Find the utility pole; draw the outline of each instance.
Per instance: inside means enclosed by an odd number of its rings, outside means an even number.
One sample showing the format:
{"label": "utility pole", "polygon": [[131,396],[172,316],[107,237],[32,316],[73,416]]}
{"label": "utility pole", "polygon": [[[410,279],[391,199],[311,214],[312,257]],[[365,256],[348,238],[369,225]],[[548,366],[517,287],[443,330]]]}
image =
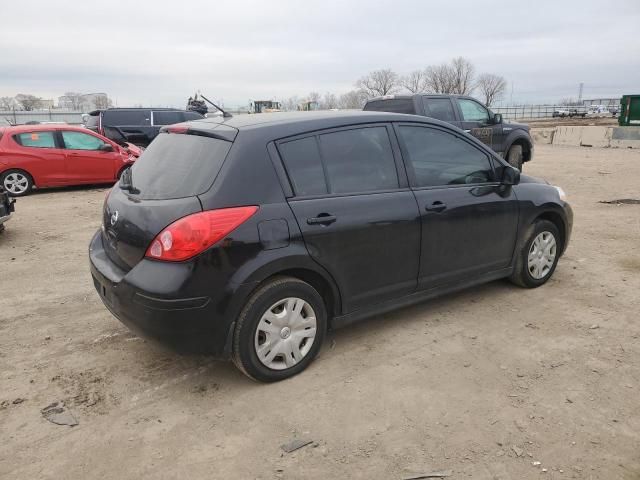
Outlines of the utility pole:
{"label": "utility pole", "polygon": [[582,104],[582,100],[584,83],[582,81],[579,85],[579,89],[578,100],[579,104]]}

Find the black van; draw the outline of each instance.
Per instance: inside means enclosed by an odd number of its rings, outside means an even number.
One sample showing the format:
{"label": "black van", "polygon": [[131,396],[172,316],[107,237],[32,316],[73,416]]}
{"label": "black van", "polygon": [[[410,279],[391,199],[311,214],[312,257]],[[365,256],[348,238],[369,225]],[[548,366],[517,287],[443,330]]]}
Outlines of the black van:
{"label": "black van", "polygon": [[105,306],[124,324],[175,345],[230,356],[245,374],[262,381],[281,380],[302,371],[316,356],[328,329],[476,284],[506,277],[527,288],[542,286],[552,275],[568,243],[572,226],[572,211],[561,188],[521,174],[481,142],[449,124],[427,117],[374,112],[298,112],[259,114],[207,120],[166,127],[110,192],[104,203],[102,225],[91,241],[89,254],[94,284]]}
{"label": "black van", "polygon": [[186,121],[199,120],[206,117],[196,112],[167,108],[109,108],[109,109],[90,111],[85,120],[86,127],[117,142],[126,141],[140,146],[145,147],[156,137],[162,126],[175,124]]}

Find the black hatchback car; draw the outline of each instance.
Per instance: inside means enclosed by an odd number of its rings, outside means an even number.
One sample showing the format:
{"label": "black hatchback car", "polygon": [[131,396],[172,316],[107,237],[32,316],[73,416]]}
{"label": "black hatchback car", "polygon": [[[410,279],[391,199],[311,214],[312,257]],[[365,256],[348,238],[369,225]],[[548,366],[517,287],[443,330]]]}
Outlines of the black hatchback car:
{"label": "black hatchback car", "polygon": [[229,356],[244,373],[263,382],[284,379],[305,369],[317,354],[327,331],[363,318],[480,283],[506,277],[524,287],[539,287],[550,278],[570,238],[573,215],[561,189],[522,174],[481,143],[450,124],[424,117],[378,112],[304,112],[263,114],[211,119],[166,127],[105,199],[102,227],[90,241],[90,264],[95,286],[107,308],[127,326],[178,347]]}

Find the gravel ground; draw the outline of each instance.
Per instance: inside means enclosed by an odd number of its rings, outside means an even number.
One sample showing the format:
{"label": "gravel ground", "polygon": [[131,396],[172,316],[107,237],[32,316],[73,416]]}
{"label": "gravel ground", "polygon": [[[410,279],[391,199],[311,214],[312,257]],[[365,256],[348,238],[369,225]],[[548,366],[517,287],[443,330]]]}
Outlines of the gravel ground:
{"label": "gravel ground", "polygon": [[[317,361],[303,374],[278,384],[264,385],[250,381],[229,364],[198,356],[179,356],[133,335],[104,309],[93,288],[88,270],[87,245],[99,222],[105,188],[79,188],[40,192],[18,201],[16,214],[0,237],[0,479],[176,478],[293,479],[306,478],[399,479],[440,470],[452,479],[640,479],[640,205],[601,204],[600,200],[640,197],[640,151],[541,145],[524,171],[565,187],[575,212],[573,240],[550,283],[536,290],[522,290],[502,280],[379,317],[331,334]],[[53,424],[43,418],[41,409],[60,400],[80,424],[72,427]],[[308,439],[314,442],[290,454],[279,447],[294,439]]]}

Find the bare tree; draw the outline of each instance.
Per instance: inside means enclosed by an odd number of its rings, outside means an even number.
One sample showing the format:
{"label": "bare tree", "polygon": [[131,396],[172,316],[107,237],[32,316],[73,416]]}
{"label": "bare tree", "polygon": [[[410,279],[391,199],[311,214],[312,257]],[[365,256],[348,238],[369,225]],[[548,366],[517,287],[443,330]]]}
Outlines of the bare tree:
{"label": "bare tree", "polygon": [[358,80],[355,85],[360,90],[365,94],[367,98],[392,94],[398,91],[400,85],[398,75],[390,69],[380,69],[372,72]]}
{"label": "bare tree", "polygon": [[367,94],[359,90],[353,90],[343,94],[339,97],[338,104],[339,108],[344,109],[362,109],[367,98]]}
{"label": "bare tree", "polygon": [[457,57],[449,63],[428,67],[425,73],[425,78],[426,90],[434,93],[457,94],[468,95],[472,93],[474,89],[474,67],[472,63],[462,57]]}
{"label": "bare tree", "polygon": [[338,98],[335,94],[330,92],[326,92],[322,99],[320,103],[320,109],[327,110],[334,109],[338,108],[339,102]]}
{"label": "bare tree", "polygon": [[68,99],[69,104],[73,110],[77,111],[81,110],[84,94],[77,92],[67,92],[63,95]]}
{"label": "bare tree", "polygon": [[293,96],[286,99],[281,102],[281,106],[284,111],[296,111],[298,107],[300,100],[297,96]]}
{"label": "bare tree", "polygon": [[96,109],[105,109],[111,107],[113,104],[112,100],[106,95],[99,95],[94,98],[93,102],[95,106]]}
{"label": "bare tree", "polygon": [[320,93],[312,91],[307,95],[306,100],[309,102],[314,102],[318,104],[320,103],[321,97]]}
{"label": "bare tree", "polygon": [[13,104],[13,98],[11,97],[0,97],[0,110],[9,110],[12,108]]}
{"label": "bare tree", "polygon": [[446,64],[435,66],[429,66],[425,72],[425,82],[426,90],[433,93],[452,93],[452,85],[450,67]]}
{"label": "bare tree", "polygon": [[477,86],[484,98],[484,102],[487,107],[491,107],[493,103],[501,98],[506,90],[507,83],[504,77],[498,75],[485,73],[479,76],[477,82]]}
{"label": "bare tree", "polygon": [[20,104],[25,111],[31,111],[36,108],[40,107],[42,103],[42,98],[33,95],[27,94],[18,94],[15,98],[16,102]]}
{"label": "bare tree", "polygon": [[578,106],[582,104],[577,100],[575,98],[569,97],[570,98],[565,98],[561,99],[558,105],[565,106]]}
{"label": "bare tree", "polygon": [[400,78],[400,84],[407,90],[412,93],[421,93],[427,91],[427,83],[426,81],[427,75],[426,71],[422,70],[415,70],[407,75]]}
{"label": "bare tree", "polygon": [[468,60],[462,57],[458,57],[453,59],[451,63],[452,75],[452,84],[455,91],[451,93],[464,95],[468,95],[472,93],[474,89],[474,75],[475,69],[472,63]]}

